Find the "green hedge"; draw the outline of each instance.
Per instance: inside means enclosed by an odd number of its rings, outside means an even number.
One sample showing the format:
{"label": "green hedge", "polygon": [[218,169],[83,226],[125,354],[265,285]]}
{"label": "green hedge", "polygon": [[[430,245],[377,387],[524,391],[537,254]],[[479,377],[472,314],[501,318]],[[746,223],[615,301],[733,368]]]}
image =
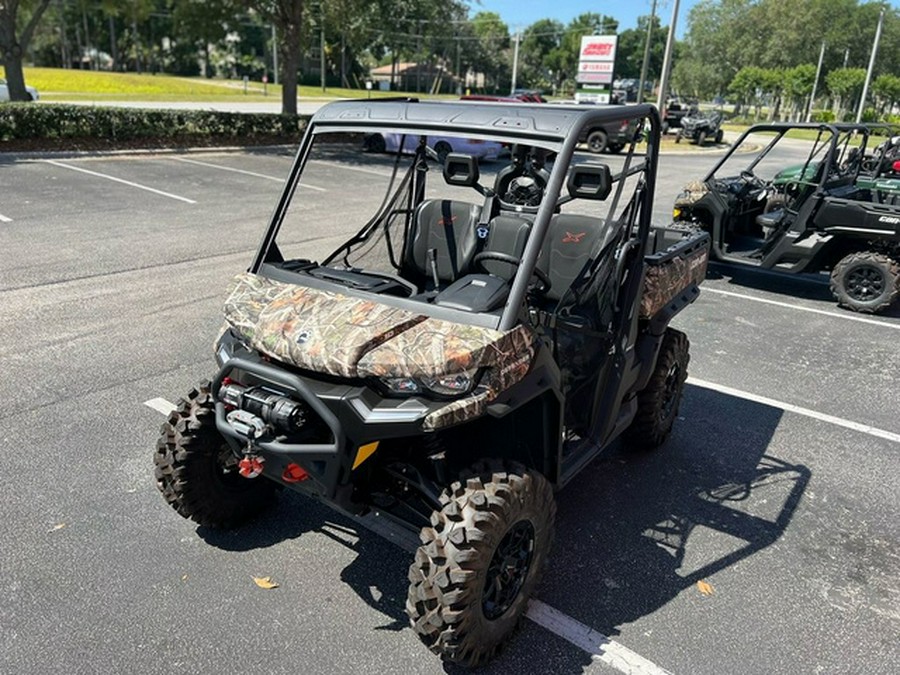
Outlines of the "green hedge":
{"label": "green hedge", "polygon": [[109,144],[147,139],[176,141],[181,138],[240,143],[269,139],[282,142],[300,139],[309,117],[258,113],[249,114],[198,110],[154,110],[53,104],[10,103],[0,105],[0,141],[34,141],[38,139],[56,140],[55,147],[64,139],[97,139]]}

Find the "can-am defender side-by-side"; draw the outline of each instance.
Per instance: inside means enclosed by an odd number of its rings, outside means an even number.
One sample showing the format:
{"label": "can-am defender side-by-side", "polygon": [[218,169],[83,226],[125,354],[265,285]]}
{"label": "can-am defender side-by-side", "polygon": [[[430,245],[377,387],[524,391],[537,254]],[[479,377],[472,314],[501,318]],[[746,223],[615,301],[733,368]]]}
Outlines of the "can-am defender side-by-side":
{"label": "can-am defender side-by-side", "polygon": [[[316,497],[355,515],[375,511],[420,533],[421,544],[410,567],[407,609],[414,631],[433,651],[454,662],[473,665],[490,659],[521,618],[547,560],[554,531],[554,492],[620,436],[628,448],[651,449],[666,441],[676,417],[689,362],[687,336],[668,327],[670,319],[697,297],[706,266],[709,235],[698,233],[663,251],[652,253],[650,224],[661,122],[653,106],[558,108],[544,105],[359,101],[330,103],[313,116],[250,270],[235,278],[224,307],[226,325],[215,345],[218,373],[183,399],[164,425],[155,455],[156,479],[165,499],[182,515],[206,526],[234,526],[262,511],[280,486]],[[632,138],[616,169],[574,154],[583,128],[618,119],[649,130]],[[451,153],[441,162],[428,141],[430,135],[502,142],[511,148],[508,163],[480,163],[471,155]],[[374,132],[416,136],[415,153],[389,156],[361,152],[363,139]]]}
{"label": "can-am defender side-by-side", "polygon": [[[714,260],[790,273],[830,272],[831,290],[841,306],[858,312],[875,312],[885,309],[900,296],[900,205],[891,190],[862,172],[872,163],[866,152],[869,130],[865,125],[764,124],[749,128],[703,180],[689,183],[674,203],[674,223],[659,229],[662,240],[674,242],[687,231],[707,231],[712,237],[711,256]],[[786,158],[796,156],[784,148],[797,141],[789,137],[791,130],[802,130],[814,136],[805,162],[785,172]]]}

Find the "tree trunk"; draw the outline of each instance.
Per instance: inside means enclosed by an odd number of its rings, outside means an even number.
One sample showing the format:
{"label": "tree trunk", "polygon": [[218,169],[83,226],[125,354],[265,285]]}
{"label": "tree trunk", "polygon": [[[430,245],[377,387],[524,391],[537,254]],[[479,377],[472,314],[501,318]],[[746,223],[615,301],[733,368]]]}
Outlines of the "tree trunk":
{"label": "tree trunk", "polygon": [[282,109],[282,114],[297,115],[297,84],[301,52],[300,24],[289,26],[282,26],[282,43],[279,48],[281,53]]}
{"label": "tree trunk", "polygon": [[22,58],[34,32],[36,26],[51,0],[41,0],[36,7],[27,25],[17,37],[16,32],[16,25],[18,4],[0,2],[0,62],[4,66],[10,101],[26,101],[31,98],[25,88]]}

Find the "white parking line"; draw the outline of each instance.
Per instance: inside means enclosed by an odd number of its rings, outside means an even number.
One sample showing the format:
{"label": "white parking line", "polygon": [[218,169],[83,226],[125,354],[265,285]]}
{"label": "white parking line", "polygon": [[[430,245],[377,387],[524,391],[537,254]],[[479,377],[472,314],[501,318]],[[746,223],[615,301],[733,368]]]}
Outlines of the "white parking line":
{"label": "white parking line", "polygon": [[105,174],[92,171],[53,160],[43,160],[48,163],[60,167],[102,178],[133,187],[157,194],[174,199],[191,204],[196,204],[196,201],[187,198],[129,181]]}
{"label": "white parking line", "polygon": [[0,222],[12,222],[12,219],[0,214]]}
{"label": "white parking line", "polygon": [[[590,654],[593,659],[601,661],[624,673],[635,675],[669,675],[667,671],[622,645],[571,617],[540,601],[531,599],[525,616],[544,628]],[[388,518],[380,516],[376,513],[371,513],[363,517],[353,517],[355,522],[409,553],[414,553],[419,544],[414,534],[394,523]],[[145,402],[147,406],[166,414],[175,409],[173,404],[162,398],[155,398]]]}
{"label": "white parking line", "polygon": [[806,307],[794,304],[746,295],[713,288],[703,285],[701,288],[701,294],[706,292],[753,301],[776,306],[828,316],[846,320],[875,325],[896,330],[900,330],[900,324],[893,324],[863,317],[846,312],[836,312]]}
{"label": "white parking line", "polygon": [[532,599],[529,604],[526,616],[539,625],[592,655],[594,659],[601,661],[624,673],[636,675],[668,675],[669,672],[617,642],[538,600]]}
{"label": "white parking line", "polygon": [[845,428],[900,444],[900,434],[876,428],[869,425],[822,413],[795,405],[710,382],[689,376],[687,382],[696,386],[715,391],[739,398],[773,407]]}
{"label": "white parking line", "polygon": [[174,404],[163,398],[157,397],[144,402],[144,405],[166,416],[178,408]]}
{"label": "white parking line", "polygon": [[[197,165],[246,175],[283,183],[285,182],[285,177],[280,177],[229,167],[201,161],[185,158],[174,158],[178,161]],[[324,192],[328,191],[324,188],[320,187],[302,183],[299,187]]]}

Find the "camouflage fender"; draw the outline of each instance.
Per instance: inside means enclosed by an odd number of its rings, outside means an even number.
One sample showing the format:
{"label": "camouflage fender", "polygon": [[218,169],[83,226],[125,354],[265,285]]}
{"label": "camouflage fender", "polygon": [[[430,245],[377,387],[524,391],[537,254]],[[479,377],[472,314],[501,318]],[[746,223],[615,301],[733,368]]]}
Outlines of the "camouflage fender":
{"label": "camouflage fender", "polygon": [[705,278],[709,252],[708,247],[702,247],[687,254],[674,257],[660,264],[648,266],[645,275],[643,293],[641,299],[640,316],[644,318],[652,317],[675,297],[692,284],[700,284]]}

